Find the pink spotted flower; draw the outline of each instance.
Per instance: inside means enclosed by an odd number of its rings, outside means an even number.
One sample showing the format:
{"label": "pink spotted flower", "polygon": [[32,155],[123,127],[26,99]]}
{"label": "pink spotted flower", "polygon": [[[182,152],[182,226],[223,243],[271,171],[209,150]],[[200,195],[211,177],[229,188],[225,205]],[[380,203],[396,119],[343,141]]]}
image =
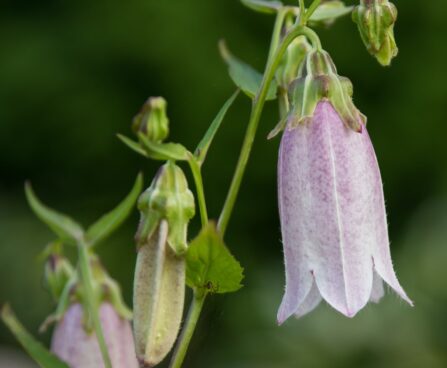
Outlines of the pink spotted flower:
{"label": "pink spotted flower", "polygon": [[287,120],[280,147],[278,168],[279,206],[286,272],[286,289],[277,317],[279,325],[292,315],[299,317],[313,310],[323,299],[334,308],[348,317],[352,317],[370,301],[377,302],[384,295],[383,280],[401,297],[411,305],[410,300],[396,278],[391,259],[381,176],[374,150],[365,126],[365,119],[351,102],[352,87],[346,78],[339,77],[330,57],[325,51],[316,50],[309,53],[299,78],[291,85],[289,97],[292,108]]}

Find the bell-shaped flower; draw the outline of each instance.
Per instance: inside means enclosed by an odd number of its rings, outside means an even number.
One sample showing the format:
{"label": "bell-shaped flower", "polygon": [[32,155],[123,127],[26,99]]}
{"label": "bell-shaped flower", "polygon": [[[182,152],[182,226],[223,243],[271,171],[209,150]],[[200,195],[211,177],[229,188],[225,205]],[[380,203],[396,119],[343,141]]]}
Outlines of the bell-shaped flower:
{"label": "bell-shaped flower", "polygon": [[[65,362],[72,368],[98,368],[105,367],[103,359],[96,335],[93,331],[87,331],[84,326],[85,318],[84,310],[81,304],[76,303],[71,305],[65,313],[63,317],[57,324],[52,337],[51,346],[51,351]],[[113,367],[138,368],[132,332],[130,322],[119,315],[112,304],[105,302],[101,304],[99,311],[101,323],[106,342]]]}
{"label": "bell-shaped flower", "polygon": [[[278,170],[279,205],[286,271],[286,289],[278,314],[278,323],[282,323],[293,314],[298,317],[312,311],[324,298],[334,309],[351,318],[370,301],[378,302],[384,293],[383,280],[404,299],[412,304],[396,278],[391,259],[381,176],[375,154],[365,124],[365,120],[351,102],[352,88],[340,88],[347,85],[347,79],[338,76],[328,54],[320,50],[311,52],[298,80],[292,84],[289,96],[292,108],[287,120],[280,147]],[[318,83],[326,88],[319,90]]]}

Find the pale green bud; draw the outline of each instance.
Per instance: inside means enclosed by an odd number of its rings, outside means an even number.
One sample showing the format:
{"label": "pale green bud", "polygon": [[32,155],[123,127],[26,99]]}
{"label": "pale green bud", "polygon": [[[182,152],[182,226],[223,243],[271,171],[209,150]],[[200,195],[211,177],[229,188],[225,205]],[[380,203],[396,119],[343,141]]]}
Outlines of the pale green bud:
{"label": "pale green bud", "polygon": [[352,14],[353,21],[357,24],[362,39],[366,47],[370,54],[376,57],[380,64],[385,66],[390,65],[392,59],[397,55],[398,51],[394,36],[394,27],[397,17],[397,10],[395,6],[387,0],[361,0],[360,5],[355,8]]}
{"label": "pale green bud", "polygon": [[167,103],[165,99],[161,97],[150,97],[145,103],[139,113],[134,118],[132,124],[132,130],[136,133],[143,133],[150,141],[157,142],[161,142],[168,137],[169,131],[169,120],[166,113],[166,109]]}
{"label": "pale green bud", "polygon": [[134,319],[134,332],[137,357],[142,367],[152,367],[158,364],[171,350],[178,334],[183,314],[185,287],[185,260],[184,255],[177,255],[168,244],[168,236],[169,226],[167,220],[161,220],[152,234],[144,244],[140,244],[135,271],[133,297]]}
{"label": "pale green bud", "polygon": [[138,203],[138,207],[141,213],[141,219],[136,238],[138,246],[144,245],[149,237],[150,238],[162,219],[166,220],[168,224],[168,243],[176,254],[185,253],[187,246],[187,241],[186,239],[188,223],[195,213],[195,206],[194,197],[191,191],[189,190],[187,181],[182,169],[169,160],[167,163],[160,168],[151,185],[140,197]]}

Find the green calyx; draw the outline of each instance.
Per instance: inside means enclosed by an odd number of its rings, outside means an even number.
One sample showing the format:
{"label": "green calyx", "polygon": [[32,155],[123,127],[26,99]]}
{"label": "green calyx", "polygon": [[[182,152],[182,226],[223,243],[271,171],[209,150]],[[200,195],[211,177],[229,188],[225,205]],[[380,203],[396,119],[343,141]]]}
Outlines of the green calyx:
{"label": "green calyx", "polygon": [[166,113],[166,109],[167,103],[165,99],[161,97],[150,97],[145,103],[139,113],[134,118],[132,124],[132,129],[135,134],[141,133],[150,141],[159,143],[166,139],[169,133],[169,120]]}
{"label": "green calyx", "polygon": [[165,165],[162,166],[156,175],[151,185],[140,197],[138,204],[138,208],[141,213],[141,219],[138,231],[136,237],[138,247],[144,246],[157,228],[161,220],[166,220],[168,224],[168,243],[176,254],[181,254],[185,252],[187,248],[187,239],[186,241],[188,221],[195,215],[195,206],[194,197],[188,186],[187,181],[182,169],[169,160]]}
{"label": "green calyx", "polygon": [[375,57],[381,65],[386,66],[390,65],[392,59],[398,54],[398,50],[394,36],[394,25],[397,19],[397,8],[387,0],[362,0],[359,5],[354,10],[352,14],[352,19],[357,25],[362,39],[369,53]]}
{"label": "green calyx", "polygon": [[301,67],[298,78],[291,83],[289,89],[288,94],[289,102],[291,109],[287,117],[270,133],[269,138],[273,137],[285,128],[286,125],[292,128],[300,124],[305,124],[310,122],[313,117],[316,108],[319,102],[324,100],[328,100],[340,116],[345,125],[349,128],[355,131],[361,131],[362,124],[366,124],[366,118],[354,105],[352,100],[353,88],[352,84],[349,79],[338,75],[336,68],[329,54],[323,50],[313,50],[307,54],[306,58]]}
{"label": "green calyx", "polygon": [[299,69],[307,53],[311,50],[311,46],[307,40],[306,36],[300,36],[295,38],[289,46],[283,58],[283,59],[276,72],[276,79],[279,86],[285,90],[287,90],[290,83],[297,77]]}
{"label": "green calyx", "polygon": [[[79,303],[84,306],[84,328],[89,332],[93,330],[92,317],[87,307],[87,296],[82,284],[78,269],[73,268],[69,260],[59,253],[49,254],[45,266],[45,281],[53,297],[57,302],[56,310],[49,316],[46,319],[39,329],[44,332],[50,324],[60,321],[63,317],[66,311],[72,304]],[[103,302],[108,302],[113,305],[116,312],[124,319],[132,319],[132,313],[123,300],[120,287],[116,281],[110,277],[97,256],[89,249],[89,257],[90,267],[92,271],[92,284],[95,300],[100,304]]]}

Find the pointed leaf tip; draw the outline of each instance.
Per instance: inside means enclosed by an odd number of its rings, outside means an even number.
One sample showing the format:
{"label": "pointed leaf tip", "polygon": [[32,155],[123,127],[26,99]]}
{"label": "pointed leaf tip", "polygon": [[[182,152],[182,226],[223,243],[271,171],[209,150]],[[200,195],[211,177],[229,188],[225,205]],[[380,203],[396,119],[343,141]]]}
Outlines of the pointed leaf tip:
{"label": "pointed leaf tip", "polygon": [[25,182],[25,192],[27,200],[31,208],[38,218],[50,227],[51,230],[64,241],[74,246],[80,238],[81,239],[83,235],[83,227],[80,225],[67,215],[60,213],[44,205],[35,194],[29,182]]}
{"label": "pointed leaf tip", "polygon": [[143,184],[143,177],[141,173],[139,173],[136,179],[133,187],[131,191],[123,201],[111,211],[104,215],[87,230],[86,239],[91,246],[95,245],[107,237],[123,223],[130,214],[142,190]]}
{"label": "pointed leaf tip", "polygon": [[[230,77],[236,85],[239,88],[252,99],[256,96],[261,87],[263,77],[262,74],[249,65],[232,55],[232,54],[227,47],[225,41],[221,40],[218,45],[221,56],[228,66]],[[270,85],[267,95],[266,100],[272,100],[276,99],[277,83],[273,80]]]}

